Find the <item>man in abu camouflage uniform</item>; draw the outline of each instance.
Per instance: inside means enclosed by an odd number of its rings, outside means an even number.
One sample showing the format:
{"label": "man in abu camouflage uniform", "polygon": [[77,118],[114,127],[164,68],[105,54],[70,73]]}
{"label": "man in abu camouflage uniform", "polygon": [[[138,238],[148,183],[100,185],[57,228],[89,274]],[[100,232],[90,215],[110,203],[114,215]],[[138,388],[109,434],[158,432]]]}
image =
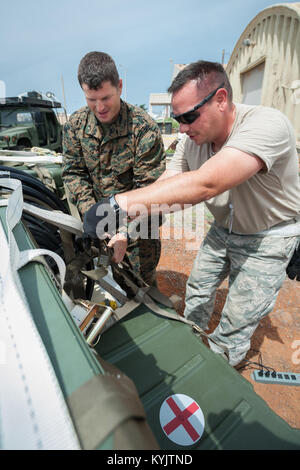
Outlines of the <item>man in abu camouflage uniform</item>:
{"label": "man in abu camouflage uniform", "polygon": [[[143,204],[146,213],[166,212],[175,205],[194,204],[204,200],[215,219],[200,249],[187,283],[185,316],[205,329],[213,312],[216,290],[227,276],[229,281],[228,293],[219,324],[209,336],[209,343],[212,350],[227,357],[231,365],[235,366],[244,359],[250,347],[251,338],[260,321],[272,310],[279,291],[286,277],[286,269],[299,243],[300,229],[300,183],[298,173],[298,159],[294,131],[287,117],[277,109],[234,103],[232,99],[232,88],[222,64],[204,61],[198,61],[187,66],[177,75],[168,91],[172,93],[173,116],[180,124],[180,132],[187,134],[180,141],[167,169],[159,180],[147,187],[115,195],[117,210],[131,217],[131,209],[136,203]],[[298,276],[298,259],[296,254],[289,275]]]}
{"label": "man in abu camouflage uniform", "polygon": [[[83,57],[78,67],[78,78],[88,105],[73,113],[64,128],[63,147],[64,158],[62,175],[72,203],[76,205],[81,216],[101,198],[125,191],[145,186],[155,181],[165,170],[165,157],[162,139],[158,126],[146,112],[121,100],[122,84],[115,63],[109,55],[101,52],[90,52]],[[156,269],[160,255],[160,238],[131,240],[125,233],[120,232],[109,242],[109,246],[114,249],[113,261],[118,263],[124,259],[148,285],[154,285],[156,281]],[[115,278],[119,283],[123,282],[114,271]]]}

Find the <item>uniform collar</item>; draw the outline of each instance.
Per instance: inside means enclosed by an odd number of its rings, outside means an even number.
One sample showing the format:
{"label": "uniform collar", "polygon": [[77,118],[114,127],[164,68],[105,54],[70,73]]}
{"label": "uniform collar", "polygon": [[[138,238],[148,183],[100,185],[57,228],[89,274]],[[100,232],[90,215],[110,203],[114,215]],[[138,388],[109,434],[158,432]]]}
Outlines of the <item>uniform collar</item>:
{"label": "uniform collar", "polygon": [[[124,136],[128,134],[128,111],[127,104],[121,100],[121,104],[120,111],[115,121],[111,125],[107,127],[107,132],[104,137],[104,142],[114,138]],[[99,122],[92,111],[88,110],[87,122],[85,130],[87,134],[91,135],[99,139],[103,139],[103,133]]]}

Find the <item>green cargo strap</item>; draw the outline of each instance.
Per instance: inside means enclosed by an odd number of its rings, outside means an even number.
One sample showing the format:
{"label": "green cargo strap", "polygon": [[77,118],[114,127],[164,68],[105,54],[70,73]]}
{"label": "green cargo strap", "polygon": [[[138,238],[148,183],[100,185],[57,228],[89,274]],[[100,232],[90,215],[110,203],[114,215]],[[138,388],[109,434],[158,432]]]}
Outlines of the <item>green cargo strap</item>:
{"label": "green cargo strap", "polygon": [[[86,450],[93,450],[99,448],[102,442],[106,439],[113,433],[114,439],[114,449],[125,450],[150,449],[159,449],[158,445],[147,423],[145,411],[137,393],[134,383],[125,375],[114,367],[115,372],[95,376],[76,390],[66,399],[83,449]],[[129,437],[126,432],[130,421],[133,421],[131,428],[131,434]]]}
{"label": "green cargo strap", "polygon": [[[179,321],[191,326],[194,331],[202,336],[209,338],[208,334],[194,322],[189,320],[186,318],[181,316],[176,313],[172,313],[160,307],[156,302],[157,302],[169,308],[173,308],[172,300],[159,291],[155,286],[139,288],[126,274],[124,268],[121,268],[119,264],[114,266],[126,281],[127,285],[132,289],[135,294],[132,304],[126,308],[123,308],[121,312],[117,309],[114,313],[114,317],[118,322],[140,304],[142,303],[148,307],[151,311],[169,319]],[[124,306],[128,300],[120,291],[102,279],[106,272],[105,268],[99,268],[91,271],[80,271],[86,276],[97,282],[103,288]],[[225,351],[223,352],[227,355],[228,351],[223,345],[218,344],[219,347]],[[209,339],[213,342],[216,342],[211,338]],[[113,326],[112,322],[109,326]],[[138,276],[134,273],[136,277]]]}
{"label": "green cargo strap", "polygon": [[[119,321],[127,315],[141,303],[148,307],[153,312],[168,319],[182,322],[192,327],[195,333],[210,339],[210,341],[215,342],[207,333],[194,322],[184,317],[160,307],[156,302],[168,308],[173,308],[172,300],[162,293],[154,286],[142,288],[135,285],[127,276],[122,268],[119,269],[128,284],[137,295],[132,300],[132,302],[127,302],[127,298],[122,293],[105,281],[102,278],[104,274],[101,268],[98,269],[90,271],[82,271],[82,273],[99,283],[103,288],[121,303],[124,308],[118,309],[114,312],[114,316],[115,322],[111,322],[109,327],[112,327],[116,321]],[[217,345],[224,351],[225,355],[228,355],[228,350],[222,345],[218,343]]]}
{"label": "green cargo strap", "polygon": [[120,291],[103,279],[103,277],[107,275],[108,271],[103,267],[99,267],[95,269],[87,271],[81,270],[82,274],[98,283],[102,288],[113,296],[120,304],[120,305],[124,305],[127,301],[128,300],[126,296]]}
{"label": "green cargo strap", "polygon": [[[156,295],[160,295],[160,303],[169,307],[171,307],[168,301],[162,300],[165,296],[153,287],[151,288],[147,287],[141,288],[136,285],[126,274],[124,268],[120,267],[119,265],[113,264],[115,269],[120,272],[128,285],[132,288],[136,295],[134,300],[143,303],[154,312],[174,320],[180,321],[190,325],[198,333],[208,338],[208,336],[197,324],[181,316],[167,312],[156,304],[151,297],[158,299]],[[34,213],[43,220],[58,226],[62,230],[66,230],[76,234],[82,234],[82,222],[71,216],[57,212],[53,212],[37,208],[34,205]],[[81,273],[90,278],[96,280],[99,284],[119,301],[122,306],[129,300],[123,294],[108,283],[103,278],[103,271],[96,269],[97,270],[85,271],[81,271]],[[9,188],[14,187],[14,180],[3,179],[2,184]],[[24,202],[23,207],[24,211],[32,212],[32,206]],[[225,348],[219,345],[226,352]],[[142,285],[146,285],[144,281]],[[137,277],[136,273],[133,274]]]}
{"label": "green cargo strap", "polygon": [[[165,306],[169,308],[173,308],[173,306],[170,298],[167,297],[162,293],[154,286],[141,288],[136,285],[127,275],[124,269],[118,266],[119,273],[121,274],[135,294],[136,294],[133,300],[138,303],[142,303],[148,307],[152,311],[160,315],[169,319],[179,321],[184,323],[192,327],[195,332],[207,338],[210,338],[210,341],[215,342],[207,333],[194,322],[176,313],[172,313],[160,307],[154,300]],[[227,356],[228,350],[223,345],[217,344],[221,348]],[[124,316],[131,312],[127,310]],[[138,277],[136,273],[132,273],[137,277]],[[118,313],[116,310],[116,314]]]}

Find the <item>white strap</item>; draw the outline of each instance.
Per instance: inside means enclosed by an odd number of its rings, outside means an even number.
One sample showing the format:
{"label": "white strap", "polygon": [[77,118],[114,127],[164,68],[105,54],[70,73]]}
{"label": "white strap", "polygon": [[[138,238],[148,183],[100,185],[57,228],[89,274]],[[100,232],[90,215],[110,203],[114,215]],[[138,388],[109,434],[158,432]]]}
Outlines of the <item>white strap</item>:
{"label": "white strap", "polygon": [[[52,211],[44,209],[37,207],[23,201],[23,211],[35,216],[51,224],[56,226],[61,229],[68,231],[76,235],[82,236],[83,231],[83,226],[82,222],[78,219],[62,212],[56,211]],[[0,207],[7,206],[8,202],[8,199],[0,199]]]}
{"label": "white strap", "polygon": [[[40,208],[25,202],[23,202],[23,197],[19,195],[17,196],[18,212],[19,216],[18,220],[20,220],[20,214],[24,211],[60,228],[68,231],[77,235],[82,235],[83,231],[83,226],[82,221],[74,217],[59,211],[53,211]],[[0,178],[0,186],[11,190],[20,191],[19,188],[21,183],[19,180],[11,178]],[[11,197],[8,199],[0,199],[0,206],[6,206]]]}
{"label": "white strap", "polygon": [[20,220],[22,212],[22,186],[20,181],[15,184],[16,188],[10,198],[6,212],[6,221],[8,232],[8,242],[1,222],[0,228],[1,263],[0,268],[0,415],[1,430],[0,435],[0,449],[47,449],[51,450],[70,449],[80,449],[79,443],[60,388],[46,350],[33,321],[32,317],[18,273],[18,269],[28,261],[41,254],[41,250],[28,250],[24,253],[19,251],[12,230]]}
{"label": "white strap", "polygon": [[82,221],[72,216],[59,211],[52,211],[40,208],[24,202],[24,211],[33,215],[47,222],[56,226],[61,229],[66,230],[77,235],[81,236],[83,232],[83,226]]}
{"label": "white strap", "polygon": [[[57,156],[45,155],[40,155],[36,153],[20,151],[19,152],[13,151],[0,151],[0,162],[10,162],[17,163],[34,164],[39,163],[48,164],[53,163],[57,164],[61,164],[63,159],[62,155]],[[12,157],[8,156],[12,154]]]}

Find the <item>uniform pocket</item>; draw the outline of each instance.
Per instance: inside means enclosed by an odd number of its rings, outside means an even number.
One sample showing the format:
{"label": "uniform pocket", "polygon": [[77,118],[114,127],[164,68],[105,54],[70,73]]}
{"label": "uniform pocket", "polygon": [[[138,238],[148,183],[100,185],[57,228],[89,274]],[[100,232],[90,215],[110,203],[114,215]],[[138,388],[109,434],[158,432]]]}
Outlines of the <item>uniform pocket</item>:
{"label": "uniform pocket", "polygon": [[114,172],[115,179],[117,184],[120,189],[131,189],[133,185],[133,175],[134,177],[133,169],[130,165],[125,168],[120,169],[115,169]]}
{"label": "uniform pocket", "polygon": [[87,146],[87,145],[82,143],[82,149],[84,161],[87,168],[90,173],[94,173],[98,166],[99,169],[100,160],[99,162],[99,152],[98,148],[94,145]]}

